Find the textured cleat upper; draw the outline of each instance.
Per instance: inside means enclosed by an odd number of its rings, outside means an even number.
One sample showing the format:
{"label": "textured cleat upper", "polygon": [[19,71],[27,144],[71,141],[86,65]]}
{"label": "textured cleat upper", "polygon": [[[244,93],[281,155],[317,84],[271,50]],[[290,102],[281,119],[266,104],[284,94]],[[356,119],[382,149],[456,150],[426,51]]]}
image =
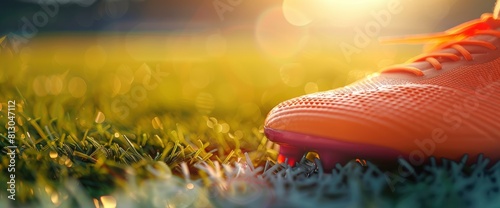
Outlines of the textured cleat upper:
{"label": "textured cleat upper", "polygon": [[[452,158],[459,158],[466,153],[474,155],[482,153],[488,157],[500,159],[500,49],[500,31],[498,31],[500,20],[494,20],[491,15],[485,15],[481,18],[459,26],[439,35],[443,40],[429,52],[414,59],[411,63],[391,67],[380,73],[342,88],[303,96],[286,101],[275,107],[269,114],[264,128],[297,133],[335,140],[390,148],[408,154],[420,150],[419,156],[432,156]],[[279,143],[281,138],[269,138]]]}

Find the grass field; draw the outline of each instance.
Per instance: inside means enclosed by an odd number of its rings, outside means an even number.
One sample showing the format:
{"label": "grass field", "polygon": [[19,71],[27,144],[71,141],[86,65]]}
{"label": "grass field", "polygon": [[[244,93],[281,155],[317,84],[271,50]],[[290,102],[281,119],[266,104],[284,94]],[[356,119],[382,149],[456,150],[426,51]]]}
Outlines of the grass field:
{"label": "grass field", "polygon": [[[447,161],[422,167],[413,167],[401,160],[404,174],[397,170],[382,170],[371,164],[363,167],[355,163],[340,165],[330,175],[317,170],[313,160],[304,160],[295,169],[275,163],[278,147],[266,139],[263,133],[263,123],[266,115],[272,107],[282,101],[302,94],[340,87],[363,77],[384,66],[405,60],[414,54],[412,48],[402,51],[376,46],[366,49],[349,64],[339,52],[324,50],[312,43],[289,59],[270,57],[248,42],[240,39],[227,39],[227,48],[221,52],[206,45],[206,35],[152,34],[139,34],[133,37],[123,37],[118,34],[100,35],[53,34],[45,36],[41,35],[17,52],[7,46],[0,51],[0,127],[8,129],[10,119],[16,123],[15,152],[15,201],[8,199],[9,165],[8,132],[1,129],[2,145],[0,207],[275,207],[500,207],[500,165],[487,166],[488,159],[481,159],[470,167],[459,161]],[[9,118],[8,112],[14,112],[16,117]],[[15,101],[15,107],[9,107],[9,101]],[[127,46],[126,38],[135,39]]]}

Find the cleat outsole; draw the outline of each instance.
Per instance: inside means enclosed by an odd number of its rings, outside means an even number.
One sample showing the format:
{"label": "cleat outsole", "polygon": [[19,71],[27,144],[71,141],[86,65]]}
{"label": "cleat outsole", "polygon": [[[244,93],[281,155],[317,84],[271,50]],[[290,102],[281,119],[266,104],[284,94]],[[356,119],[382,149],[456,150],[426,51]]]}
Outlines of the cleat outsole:
{"label": "cleat outsole", "polygon": [[272,141],[280,145],[278,159],[278,163],[283,163],[287,162],[289,166],[294,166],[296,162],[300,161],[305,154],[309,152],[314,152],[318,154],[324,170],[328,172],[332,170],[335,166],[338,163],[343,165],[353,160],[364,161],[362,164],[366,164],[365,159],[369,159],[370,162],[377,163],[383,166],[391,166],[396,163],[395,158],[401,157],[406,158],[404,154],[398,151],[384,147],[365,144],[361,144],[319,137],[292,132],[276,130],[268,128],[266,128],[265,131],[266,136]]}

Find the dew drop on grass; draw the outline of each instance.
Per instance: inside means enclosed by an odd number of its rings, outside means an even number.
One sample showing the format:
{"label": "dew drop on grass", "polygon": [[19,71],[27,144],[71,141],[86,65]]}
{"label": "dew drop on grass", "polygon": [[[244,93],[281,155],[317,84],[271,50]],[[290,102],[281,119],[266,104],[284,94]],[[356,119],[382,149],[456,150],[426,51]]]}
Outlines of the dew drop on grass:
{"label": "dew drop on grass", "polygon": [[105,118],[105,115],[101,112],[99,111],[97,114],[96,119],[95,117],[95,122],[100,124],[100,123],[104,122]]}
{"label": "dew drop on grass", "polygon": [[59,195],[57,193],[53,193],[51,196],[51,200],[53,204],[58,204],[59,202]]}
{"label": "dew drop on grass", "polygon": [[163,129],[163,125],[161,121],[158,117],[154,117],[152,121],[152,125],[154,129]]}
{"label": "dew drop on grass", "polygon": [[115,208],[117,204],[117,203],[116,199],[112,196],[102,196],[101,199],[102,203],[104,208]]}
{"label": "dew drop on grass", "polygon": [[50,157],[50,158],[54,159],[58,157],[58,153],[55,151],[50,151],[49,155]]}

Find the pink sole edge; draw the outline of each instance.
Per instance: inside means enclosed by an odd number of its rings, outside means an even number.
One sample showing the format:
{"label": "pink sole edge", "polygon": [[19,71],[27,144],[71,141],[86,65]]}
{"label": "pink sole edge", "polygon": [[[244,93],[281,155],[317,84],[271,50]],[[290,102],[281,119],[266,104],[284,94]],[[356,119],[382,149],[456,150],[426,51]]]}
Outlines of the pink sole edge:
{"label": "pink sole edge", "polygon": [[300,161],[304,154],[308,152],[316,152],[319,156],[323,167],[326,172],[333,169],[337,163],[344,164],[352,160],[358,159],[362,159],[377,163],[379,165],[386,166],[390,166],[394,165],[399,157],[405,158],[401,152],[393,149],[373,145],[356,143],[343,141],[298,133],[273,129],[269,128],[265,128],[265,135],[272,141],[280,145],[278,160],[278,162],[283,163],[287,158],[289,163],[292,167],[296,162]]}

